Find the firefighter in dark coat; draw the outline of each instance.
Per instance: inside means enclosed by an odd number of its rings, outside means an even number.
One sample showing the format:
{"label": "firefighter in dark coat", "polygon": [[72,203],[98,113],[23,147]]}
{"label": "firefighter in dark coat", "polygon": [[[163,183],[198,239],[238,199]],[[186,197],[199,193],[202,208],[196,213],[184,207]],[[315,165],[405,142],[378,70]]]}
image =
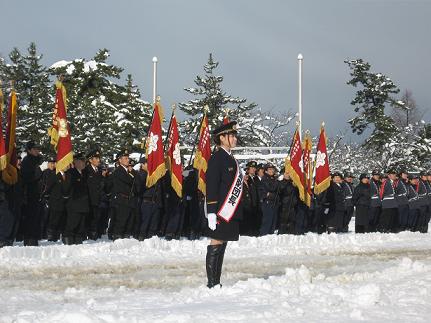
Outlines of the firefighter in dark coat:
{"label": "firefighter in dark coat", "polygon": [[418,222],[421,206],[419,199],[418,190],[419,180],[419,176],[414,174],[409,174],[408,178],[409,182],[407,186],[408,193],[407,195],[409,206],[409,214],[407,228],[412,231],[417,231],[417,220]]}
{"label": "firefighter in dark coat", "polygon": [[371,201],[371,193],[369,181],[370,179],[368,175],[364,173],[365,174],[361,174],[359,178],[360,182],[355,188],[353,193],[352,202],[356,209],[355,218],[355,233],[363,233],[368,232],[369,222],[369,213]]}
{"label": "firefighter in dark coat", "polygon": [[84,173],[86,159],[83,153],[75,153],[73,163],[74,167],[66,171],[66,185],[68,193],[68,198],[66,204],[66,219],[63,234],[63,243],[68,245],[77,244],[82,244],[83,241],[87,236],[86,220],[89,213],[89,197],[86,174]]}
{"label": "firefighter in dark coat", "polygon": [[327,232],[330,233],[341,232],[343,228],[344,220],[345,208],[345,194],[342,185],[343,178],[342,174],[338,172],[334,172],[332,175],[332,180],[326,196],[328,207],[323,211],[326,216],[326,222]]}
{"label": "firefighter in dark coat", "polygon": [[100,161],[101,157],[99,149],[94,149],[87,153],[86,157],[88,161],[88,163],[85,169],[85,173],[87,178],[87,183],[89,195],[90,211],[88,217],[87,223],[88,231],[88,237],[93,240],[100,238],[103,233],[100,229],[101,215],[100,205],[103,192],[103,181],[106,174],[106,170],[102,171],[100,168]]}
{"label": "firefighter in dark coat", "polygon": [[24,203],[22,213],[22,219],[21,223],[23,227],[22,231],[25,246],[37,246],[38,242],[41,238],[41,228],[42,214],[41,193],[42,189],[41,185],[42,171],[40,168],[42,162],[42,158],[40,154],[40,146],[33,141],[29,141],[26,145],[27,154],[22,161],[21,170],[24,192]]}
{"label": "firefighter in dark coat", "polygon": [[378,228],[380,232],[396,232],[397,228],[398,211],[398,207],[397,203],[395,199],[395,188],[397,177],[395,169],[389,169],[387,173],[388,178],[383,180],[380,189],[380,197],[382,202],[382,208]]}
{"label": "firefighter in dark coat", "polygon": [[136,178],[135,175],[130,172],[128,168],[129,164],[129,151],[126,149],[121,149],[117,155],[117,160],[119,165],[115,170],[112,175],[111,215],[112,235],[113,240],[129,237],[127,232],[129,221],[131,221],[131,215],[130,200],[135,192],[134,187]]}
{"label": "firefighter in dark coat", "polygon": [[345,172],[344,177],[344,182],[343,180],[342,186],[344,190],[345,198],[345,213],[343,221],[343,227],[342,231],[344,232],[348,232],[348,227],[353,215],[354,211],[354,207],[352,201],[354,187],[353,184],[354,175],[350,172]]}
{"label": "firefighter in dark coat", "polygon": [[409,184],[408,179],[408,173],[404,170],[399,171],[399,177],[395,187],[395,193],[396,193],[395,197],[398,207],[398,222],[399,226],[398,231],[402,231],[406,230],[408,225],[409,209],[409,204],[407,194],[408,196],[408,189],[407,185]]}
{"label": "firefighter in dark coat", "polygon": [[374,233],[377,229],[377,224],[378,226],[381,210],[381,204],[380,193],[379,189],[381,184],[380,179],[381,175],[379,170],[372,170],[372,177],[370,180],[371,199],[370,212],[370,218],[369,231]]}
{"label": "firefighter in dark coat", "polygon": [[279,227],[278,234],[297,234],[296,227],[296,209],[299,199],[299,192],[297,187],[293,183],[288,173],[283,173],[283,180],[279,182],[280,188],[281,209],[279,216]]}
{"label": "firefighter in dark coat", "polygon": [[246,165],[245,171],[244,182],[244,189],[242,201],[243,201],[243,219],[240,223],[240,231],[241,235],[258,236],[261,221],[258,210],[258,197],[257,186],[256,181],[258,180],[255,173],[256,171],[257,165],[256,161],[249,161]]}
{"label": "firefighter in dark coat", "polygon": [[218,148],[212,155],[209,160],[206,175],[206,180],[208,223],[208,235],[211,239],[210,245],[207,246],[206,267],[208,282],[207,286],[210,288],[220,284],[220,279],[224,255],[227,243],[227,241],[237,241],[239,238],[239,221],[242,215],[242,211],[240,203],[242,193],[243,179],[242,172],[236,160],[231,153],[231,149],[237,146],[237,123],[233,121],[219,127],[213,131],[214,140]]}
{"label": "firefighter in dark coat", "polygon": [[[41,195],[42,211],[42,218],[41,225],[42,239],[48,239],[47,234],[49,219],[50,214],[49,207],[49,200],[48,183],[50,177],[55,176],[56,158],[53,156],[49,156],[47,163],[47,167],[42,173],[41,185],[42,189]],[[57,238],[55,241],[59,240]]]}
{"label": "firefighter in dark coat", "polygon": [[139,192],[141,201],[140,212],[140,226],[138,238],[140,240],[148,239],[158,234],[160,226],[161,209],[163,205],[162,203],[161,180],[149,188],[146,185],[148,173],[148,166],[146,158],[142,158],[141,163],[140,170],[138,174],[140,191]]}
{"label": "firefighter in dark coat", "polygon": [[65,171],[61,171],[56,173],[54,169],[54,172],[50,172],[47,179],[46,188],[46,193],[48,196],[48,208],[49,212],[47,228],[47,237],[48,241],[58,241],[60,237],[60,233],[63,231],[66,218],[66,203],[69,196],[69,190],[70,186],[66,179]]}
{"label": "firefighter in dark coat", "polygon": [[274,165],[269,163],[265,165],[265,174],[262,179],[261,184],[258,191],[262,214],[262,221],[260,229],[260,234],[261,236],[270,234],[274,233],[276,225],[278,210],[279,196],[278,196],[280,188],[279,183],[275,175],[276,169]]}
{"label": "firefighter in dark coat", "polygon": [[419,175],[418,192],[418,199],[421,206],[420,211],[419,217],[417,223],[417,228],[421,233],[425,233],[428,231],[429,213],[430,212],[429,197],[431,194],[431,188],[427,180],[427,171],[421,171]]}

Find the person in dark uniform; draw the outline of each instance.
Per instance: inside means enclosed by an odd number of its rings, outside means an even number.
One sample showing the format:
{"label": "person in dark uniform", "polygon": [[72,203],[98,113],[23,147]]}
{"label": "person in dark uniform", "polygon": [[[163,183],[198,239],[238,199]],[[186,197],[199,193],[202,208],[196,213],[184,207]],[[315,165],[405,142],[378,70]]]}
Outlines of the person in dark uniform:
{"label": "person in dark uniform", "polygon": [[7,246],[11,246],[13,244],[13,240],[11,240],[12,233],[14,225],[14,217],[12,213],[9,208],[8,202],[6,198],[6,192],[7,186],[5,182],[0,178],[0,248]]}
{"label": "person in dark uniform", "polygon": [[398,217],[398,207],[397,203],[395,199],[395,187],[397,178],[396,176],[397,172],[393,169],[389,169],[387,173],[388,178],[383,180],[380,189],[380,196],[382,205],[382,209],[381,213],[378,227],[380,232],[388,233],[396,231],[395,227],[398,226],[394,223]]}
{"label": "person in dark uniform", "polygon": [[85,173],[87,180],[88,189],[89,195],[90,211],[88,215],[87,223],[88,231],[88,235],[89,239],[96,240],[101,237],[102,233],[104,233],[100,231],[100,226],[101,216],[100,207],[102,194],[104,174],[106,177],[106,171],[103,172],[100,168],[101,155],[99,149],[93,149],[88,152],[86,156],[88,163],[85,168]]}
{"label": "person in dark uniform", "polygon": [[130,217],[127,228],[126,232],[126,236],[132,236],[138,239],[140,222],[140,199],[139,197],[140,183],[137,177],[138,172],[133,168],[136,166],[136,162],[133,158],[129,158],[129,164],[128,169],[129,173],[133,176],[134,180],[132,190],[133,190],[131,194],[129,199]]}
{"label": "person in dark uniform", "polygon": [[66,219],[63,234],[63,243],[68,245],[77,244],[82,244],[83,241],[87,236],[86,220],[89,213],[89,195],[86,175],[84,171],[86,160],[83,153],[76,153],[73,158],[74,158],[73,163],[74,167],[66,171],[66,185],[68,194],[68,198],[66,204]]}
{"label": "person in dark uniform", "polygon": [[183,230],[183,234],[189,237],[190,240],[193,240],[199,237],[201,232],[206,228],[206,220],[205,222],[205,226],[203,226],[199,214],[198,190],[198,186],[197,173],[196,169],[189,165],[184,169],[183,174],[183,186],[185,202],[185,210]]}
{"label": "person in dark uniform", "polygon": [[265,167],[265,174],[262,179],[261,184],[259,187],[259,199],[261,207],[262,213],[262,221],[260,229],[260,236],[271,234],[275,232],[274,231],[276,225],[278,210],[278,204],[279,200],[278,196],[279,190],[279,183],[275,175],[276,169],[274,165],[268,163]]}
{"label": "person in dark uniform", "polygon": [[398,222],[399,226],[398,230],[403,231],[407,229],[408,223],[409,212],[408,191],[407,184],[408,186],[408,173],[403,168],[399,173],[399,177],[397,181],[396,180],[395,193],[396,193],[395,197],[398,207]]}
{"label": "person in dark uniform", "polygon": [[429,212],[430,209],[429,204],[429,192],[431,195],[431,189],[428,185],[427,178],[427,171],[421,171],[419,175],[418,190],[418,199],[420,207],[419,217],[417,221],[417,228],[419,232],[424,233],[428,232]]}
{"label": "person in dark uniform", "polygon": [[134,193],[135,176],[129,170],[129,151],[126,149],[121,149],[117,155],[117,160],[119,165],[112,174],[112,184],[111,207],[112,215],[111,213],[112,235],[113,240],[120,239],[128,237],[128,233],[127,233],[129,221],[131,221],[131,216],[130,199]]}
{"label": "person in dark uniform", "polygon": [[372,177],[370,181],[371,198],[370,213],[370,217],[369,232],[376,232],[380,217],[381,209],[381,201],[379,189],[381,184],[380,179],[381,175],[379,170],[372,170]]}
{"label": "person in dark uniform", "polygon": [[418,195],[419,176],[415,174],[409,174],[408,176],[409,182],[407,186],[408,191],[407,195],[409,206],[409,214],[407,228],[411,231],[417,231],[417,222],[419,218],[421,204],[419,200]]}
{"label": "person in dark uniform", "polygon": [[296,207],[298,203],[299,199],[299,193],[298,189],[294,184],[288,173],[283,172],[283,179],[280,183],[281,210],[279,216],[279,227],[278,234],[296,234]]}
{"label": "person in dark uniform", "polygon": [[342,231],[345,211],[345,199],[344,190],[342,186],[343,177],[340,172],[334,172],[332,175],[332,180],[326,196],[328,204],[329,204],[327,208],[325,208],[324,213],[326,216],[326,225],[328,233],[337,233]]}
{"label": "person in dark uniform", "polygon": [[239,221],[242,215],[241,201],[243,182],[242,172],[236,160],[231,153],[231,149],[237,146],[237,121],[232,121],[219,127],[213,131],[214,140],[218,148],[211,156],[209,160],[206,175],[207,206],[208,230],[207,234],[211,241],[207,247],[206,262],[206,269],[208,281],[207,287],[211,288],[220,284],[220,280],[225,250],[227,245],[227,241],[237,241],[239,238]]}
{"label": "person in dark uniform", "polygon": [[41,186],[42,170],[39,168],[42,162],[42,158],[40,154],[40,146],[33,141],[29,141],[26,145],[27,154],[22,161],[21,169],[24,192],[25,197],[22,214],[23,236],[25,246],[37,246],[38,242],[41,238],[42,204],[40,199],[41,195]]}
{"label": "person in dark uniform", "polygon": [[69,184],[66,180],[66,176],[65,171],[61,171],[56,173],[54,169],[54,172],[50,172],[46,184],[46,193],[48,197],[48,206],[49,214],[47,228],[47,237],[48,241],[58,241],[60,237],[60,233],[63,231],[65,223],[66,217],[66,202],[69,196]]}
{"label": "person in dark uniform", "polygon": [[354,211],[354,207],[352,201],[354,187],[353,184],[354,175],[350,172],[345,172],[344,177],[344,182],[343,180],[342,186],[344,190],[345,200],[345,215],[343,221],[343,227],[342,231],[344,232],[348,232],[348,227],[353,215]]}
{"label": "person in dark uniform", "polygon": [[253,236],[257,236],[259,231],[260,225],[259,213],[257,212],[258,204],[258,195],[257,191],[255,175],[257,164],[255,161],[249,161],[246,165],[244,179],[244,188],[242,200],[243,202],[243,218],[240,224],[240,234],[243,235]]}
{"label": "person in dark uniform", "polygon": [[142,241],[157,235],[160,223],[160,216],[162,205],[162,199],[161,201],[162,193],[160,187],[160,181],[159,181],[148,189],[146,182],[148,174],[148,166],[146,158],[142,158],[139,174],[140,200],[141,198],[140,215],[140,225],[138,239]]}
{"label": "person in dark uniform", "polygon": [[6,199],[7,199],[11,213],[13,214],[14,220],[13,228],[10,236],[8,239],[11,245],[12,245],[15,240],[19,241],[23,240],[22,236],[22,232],[23,226],[21,223],[22,215],[22,211],[25,197],[24,192],[24,188],[22,179],[21,168],[22,158],[20,154],[18,154],[17,159],[17,172],[18,180],[14,185],[10,185],[7,189]]}
{"label": "person in dark uniform", "polygon": [[[47,234],[49,219],[50,214],[49,209],[49,193],[47,189],[48,187],[48,181],[50,177],[55,176],[56,158],[53,156],[49,156],[47,160],[47,168],[42,171],[41,187],[42,187],[41,197],[42,209],[42,218],[41,225],[42,239],[48,239]],[[55,241],[59,240],[57,238]]]}
{"label": "person in dark uniform", "polygon": [[368,232],[369,220],[369,212],[371,201],[371,193],[369,181],[369,176],[364,173],[359,176],[360,183],[354,188],[352,199],[352,203],[356,209],[355,218],[355,233],[363,233]]}

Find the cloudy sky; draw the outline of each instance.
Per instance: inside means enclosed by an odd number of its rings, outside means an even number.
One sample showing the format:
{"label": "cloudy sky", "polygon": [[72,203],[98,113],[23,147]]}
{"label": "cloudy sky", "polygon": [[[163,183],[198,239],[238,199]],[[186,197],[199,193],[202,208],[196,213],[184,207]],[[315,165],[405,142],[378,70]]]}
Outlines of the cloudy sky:
{"label": "cloudy sky", "polygon": [[[23,50],[34,40],[43,56],[46,66],[63,59],[90,58],[101,48],[108,48],[111,52],[110,62],[125,68],[125,73],[132,73],[146,101],[152,101],[152,56],[159,57],[158,91],[165,106],[192,98],[182,88],[193,86],[195,76],[202,73],[202,67],[211,52],[220,63],[218,71],[224,78],[224,91],[255,102],[265,109],[288,110],[295,111],[297,107],[297,55],[301,52],[304,56],[303,128],[309,128],[315,136],[321,121],[326,121],[328,132],[332,135],[350,130],[346,122],[354,114],[350,103],[355,91],[345,83],[349,78],[349,70],[343,62],[346,58],[362,58],[371,64],[374,71],[386,74],[403,90],[410,89],[418,105],[426,112],[431,106],[430,84],[431,64],[431,44],[430,40],[431,20],[431,1],[407,0],[402,1],[380,0],[299,1],[267,0],[263,1],[243,0],[186,0],[123,1],[103,0],[43,1],[1,0],[3,30],[0,45],[0,54],[6,56],[14,46]],[[424,119],[431,120],[431,112],[427,112]]]}

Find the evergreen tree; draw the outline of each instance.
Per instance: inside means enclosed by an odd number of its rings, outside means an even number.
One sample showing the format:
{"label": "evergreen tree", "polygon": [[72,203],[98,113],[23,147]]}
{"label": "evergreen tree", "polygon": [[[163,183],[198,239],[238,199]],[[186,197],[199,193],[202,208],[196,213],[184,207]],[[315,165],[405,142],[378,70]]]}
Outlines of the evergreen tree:
{"label": "evergreen tree", "polygon": [[118,125],[118,132],[121,140],[118,144],[124,147],[134,147],[135,150],[139,150],[142,140],[147,134],[147,132],[152,115],[152,105],[149,103],[142,100],[139,90],[133,83],[132,75],[128,74],[123,94],[123,101],[117,106],[117,110],[114,115],[115,115],[116,124]]}
{"label": "evergreen tree", "polygon": [[205,76],[197,76],[195,80],[196,88],[185,88],[184,90],[198,98],[179,104],[181,110],[191,117],[191,118],[181,123],[182,132],[187,135],[185,141],[189,144],[193,144],[196,136],[189,136],[189,134],[195,134],[199,131],[200,123],[206,104],[209,108],[207,113],[210,129],[213,130],[221,124],[227,112],[230,120],[237,120],[241,128],[241,135],[240,139],[244,145],[260,143],[258,139],[250,135],[247,125],[249,125],[252,118],[251,111],[258,106],[254,103],[246,104],[246,99],[231,96],[224,92],[221,85],[223,77],[215,74],[215,71],[219,64],[213,57],[210,53],[208,61],[204,66]]}
{"label": "evergreen tree", "polygon": [[68,109],[67,114],[71,129],[72,139],[74,150],[86,151],[94,147],[99,147],[106,156],[114,154],[121,140],[118,130],[119,129],[115,119],[115,114],[118,105],[124,102],[124,87],[116,84],[110,80],[114,78],[119,79],[122,68],[106,63],[110,52],[106,49],[101,49],[91,60],[77,59],[71,62],[66,62],[62,61],[55,64],[51,67],[53,75],[65,74],[64,84],[68,93]]}
{"label": "evergreen tree", "polygon": [[51,121],[52,108],[54,104],[50,79],[48,71],[41,63],[42,55],[38,54],[35,43],[31,43],[28,48],[25,56],[15,47],[9,55],[11,65],[0,61],[0,73],[3,80],[14,80],[18,98],[17,127],[16,131],[17,137],[17,146],[22,148],[28,140],[32,139],[42,145],[46,149],[49,144],[47,130]]}
{"label": "evergreen tree", "polygon": [[399,92],[397,86],[393,83],[391,79],[379,73],[375,74],[370,72],[371,65],[361,59],[345,61],[351,70],[350,73],[352,79],[346,83],[355,87],[360,87],[351,103],[355,108],[353,110],[359,114],[349,121],[353,132],[361,135],[368,127],[373,126],[372,132],[369,138],[365,142],[365,146],[372,149],[381,150],[391,137],[397,135],[397,128],[392,118],[384,113],[386,105],[396,105],[400,104],[391,96]]}

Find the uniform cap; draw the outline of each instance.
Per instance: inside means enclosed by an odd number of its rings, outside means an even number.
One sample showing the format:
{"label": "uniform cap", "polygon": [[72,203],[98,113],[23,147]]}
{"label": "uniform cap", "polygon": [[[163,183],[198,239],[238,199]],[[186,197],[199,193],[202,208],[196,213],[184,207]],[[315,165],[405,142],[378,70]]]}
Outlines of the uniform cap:
{"label": "uniform cap", "polygon": [[81,160],[85,160],[85,158],[84,153],[80,152],[76,152],[78,153],[74,153],[73,158],[74,159]]}
{"label": "uniform cap", "polygon": [[359,180],[361,180],[365,178],[369,179],[371,177],[367,174],[365,173],[362,173],[361,175],[360,173]]}
{"label": "uniform cap", "polygon": [[100,151],[97,149],[92,149],[94,150],[89,151],[86,156],[87,159],[90,159],[94,157],[98,157],[100,158],[101,156]]}
{"label": "uniform cap", "polygon": [[125,156],[129,156],[129,150],[127,149],[122,149],[117,153],[116,158],[117,160],[121,157]]}
{"label": "uniform cap", "polygon": [[27,142],[26,145],[26,150],[30,150],[34,148],[39,149],[42,147],[39,144],[32,140],[31,140]]}
{"label": "uniform cap", "polygon": [[251,161],[249,161],[246,165],[247,168],[251,167],[255,167],[256,169],[257,165],[257,162],[253,160]]}
{"label": "uniform cap", "polygon": [[232,133],[237,133],[238,126],[236,121],[232,121],[226,124],[223,124],[214,130],[212,133],[215,136]]}

